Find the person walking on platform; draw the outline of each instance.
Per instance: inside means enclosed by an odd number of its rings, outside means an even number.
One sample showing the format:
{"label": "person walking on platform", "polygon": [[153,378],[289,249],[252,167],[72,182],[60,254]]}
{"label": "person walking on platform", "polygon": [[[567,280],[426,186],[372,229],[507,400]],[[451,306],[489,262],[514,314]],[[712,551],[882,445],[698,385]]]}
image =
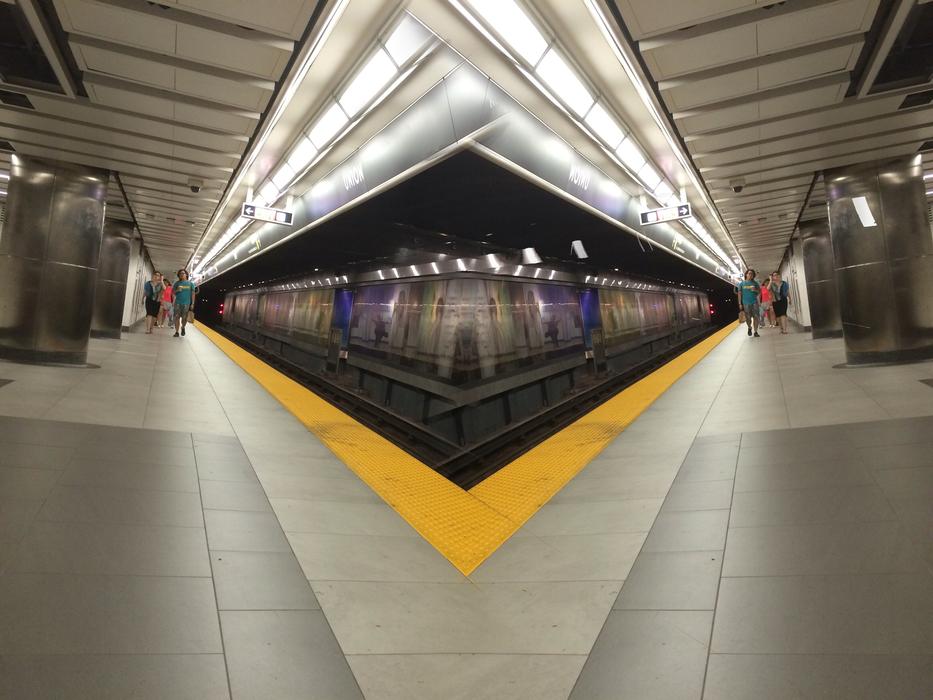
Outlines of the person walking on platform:
{"label": "person walking on platform", "polygon": [[167,323],[170,327],[173,323],[173,291],[171,285],[165,283],[161,300],[161,308],[159,313],[158,326],[163,328]]}
{"label": "person walking on platform", "polygon": [[789,296],[789,286],[787,282],[782,280],[780,272],[776,271],[770,275],[769,290],[773,299],[772,306],[773,312],[776,317],[781,329],[781,334],[787,334],[787,309],[790,301]]}
{"label": "person walking on platform", "polygon": [[146,282],[144,286],[144,301],[146,312],[146,333],[151,335],[153,326],[156,321],[159,314],[161,296],[164,288],[164,284],[161,272],[155,271],[152,274],[151,280]]}
{"label": "person walking on platform", "polygon": [[745,312],[745,319],[748,329],[748,336],[759,337],[758,329],[759,323],[759,309],[761,293],[761,285],[755,280],[756,272],[753,268],[745,271],[744,280],[737,285],[735,289],[739,300],[740,308]]}
{"label": "person walking on platform", "polygon": [[185,335],[186,326],[188,321],[188,313],[192,310],[197,291],[197,287],[188,278],[188,272],[184,268],[177,271],[178,280],[173,285],[174,310],[174,320],[175,332],[174,337],[179,337],[179,329],[181,337]]}
{"label": "person walking on platform", "polygon": [[772,298],[770,293],[770,289],[768,284],[761,285],[761,297],[759,327],[774,327],[772,305]]}

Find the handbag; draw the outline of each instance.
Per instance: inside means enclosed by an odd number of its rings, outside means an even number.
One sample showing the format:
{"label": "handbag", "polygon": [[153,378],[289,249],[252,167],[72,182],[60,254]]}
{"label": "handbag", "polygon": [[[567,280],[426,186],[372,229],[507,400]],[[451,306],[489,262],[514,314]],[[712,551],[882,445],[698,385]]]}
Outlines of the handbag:
{"label": "handbag", "polygon": [[193,323],[195,320],[195,315],[193,309],[189,309],[187,313],[187,323]]}
{"label": "handbag", "polygon": [[738,317],[738,320],[740,324],[745,323],[747,322],[747,318],[746,313],[744,309],[740,309]]}

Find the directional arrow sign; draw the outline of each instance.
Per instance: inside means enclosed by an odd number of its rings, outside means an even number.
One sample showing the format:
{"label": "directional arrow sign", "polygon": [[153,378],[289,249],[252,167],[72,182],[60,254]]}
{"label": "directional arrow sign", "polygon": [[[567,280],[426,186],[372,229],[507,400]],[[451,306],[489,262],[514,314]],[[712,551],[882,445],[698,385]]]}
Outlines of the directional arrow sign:
{"label": "directional arrow sign", "polygon": [[241,212],[243,217],[258,220],[291,226],[293,223],[293,212],[259,205],[251,203],[243,203]]}
{"label": "directional arrow sign", "polygon": [[648,225],[688,218],[692,215],[691,206],[688,202],[674,206],[640,212],[641,225]]}

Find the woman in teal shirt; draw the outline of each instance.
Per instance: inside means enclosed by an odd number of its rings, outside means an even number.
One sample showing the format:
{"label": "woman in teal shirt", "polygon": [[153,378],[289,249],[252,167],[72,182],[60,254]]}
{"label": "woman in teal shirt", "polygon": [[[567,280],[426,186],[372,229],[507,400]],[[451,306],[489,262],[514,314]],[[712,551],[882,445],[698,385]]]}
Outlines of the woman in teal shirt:
{"label": "woman in teal shirt", "polygon": [[193,306],[198,289],[195,284],[188,279],[188,272],[184,268],[177,271],[178,280],[173,284],[174,306],[174,312],[175,332],[174,337],[179,337],[179,329],[181,337],[185,335],[185,331],[188,319],[188,313]]}

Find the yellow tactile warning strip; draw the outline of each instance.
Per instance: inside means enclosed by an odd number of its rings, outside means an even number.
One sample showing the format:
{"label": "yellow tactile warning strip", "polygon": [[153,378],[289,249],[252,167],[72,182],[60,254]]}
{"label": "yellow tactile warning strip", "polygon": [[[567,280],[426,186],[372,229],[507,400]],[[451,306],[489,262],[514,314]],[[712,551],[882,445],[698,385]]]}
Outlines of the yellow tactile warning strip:
{"label": "yellow tactile warning strip", "polygon": [[198,324],[198,329],[268,391],[464,575],[469,575],[655,400],[736,328],[732,325],[722,329],[538,445],[467,492],[381,436],[203,324]]}

